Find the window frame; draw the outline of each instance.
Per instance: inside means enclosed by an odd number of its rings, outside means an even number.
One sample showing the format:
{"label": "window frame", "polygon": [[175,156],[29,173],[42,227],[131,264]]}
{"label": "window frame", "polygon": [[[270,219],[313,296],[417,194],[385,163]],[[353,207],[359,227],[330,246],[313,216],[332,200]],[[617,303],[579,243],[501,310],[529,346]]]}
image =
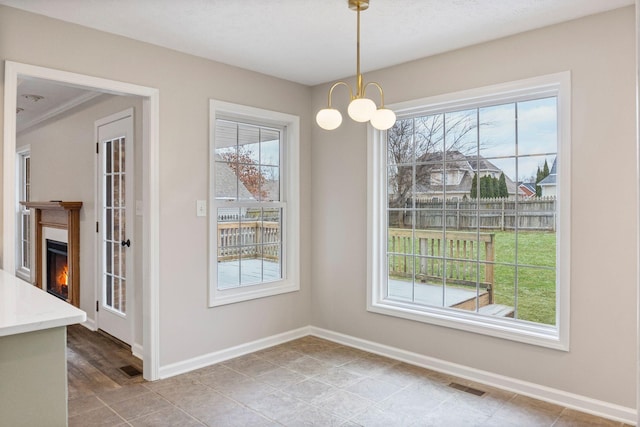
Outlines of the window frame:
{"label": "window frame", "polygon": [[557,96],[558,136],[557,156],[559,169],[558,184],[556,246],[556,324],[552,326],[517,320],[486,316],[445,307],[426,307],[387,299],[384,292],[387,275],[386,246],[387,219],[386,198],[386,132],[376,130],[369,126],[367,135],[368,177],[368,209],[367,226],[368,230],[367,259],[367,311],[461,330],[564,351],[569,351],[570,287],[570,261],[571,214],[570,210],[571,146],[571,77],[569,71],[408,101],[388,106],[395,111],[399,119],[418,114],[425,115],[460,109],[476,108],[499,104],[553,96]]}
{"label": "window frame", "polygon": [[[28,201],[26,197],[26,158],[30,163],[31,151],[30,145],[27,145],[17,150],[16,163],[16,224],[16,275],[24,280],[31,281],[31,268],[24,265],[23,248],[24,237],[23,232],[22,222],[25,216],[29,218],[29,225],[32,236],[31,211],[20,203],[20,201]],[[33,262],[31,251],[31,242],[28,243],[30,255],[29,256],[30,261]]]}
{"label": "window frame", "polygon": [[[299,255],[300,243],[299,239],[300,231],[299,149],[300,133],[300,120],[298,116],[218,100],[210,99],[209,179],[209,296],[208,306],[214,307],[296,291],[300,290],[300,260]],[[217,240],[217,208],[230,205],[216,199],[215,188],[215,149],[216,119],[223,119],[285,128],[282,139],[280,174],[281,186],[279,202],[233,202],[234,206],[272,207],[276,204],[282,208],[281,227],[282,252],[281,256],[282,270],[282,279],[232,288],[218,289],[217,280],[217,255],[218,251]]]}

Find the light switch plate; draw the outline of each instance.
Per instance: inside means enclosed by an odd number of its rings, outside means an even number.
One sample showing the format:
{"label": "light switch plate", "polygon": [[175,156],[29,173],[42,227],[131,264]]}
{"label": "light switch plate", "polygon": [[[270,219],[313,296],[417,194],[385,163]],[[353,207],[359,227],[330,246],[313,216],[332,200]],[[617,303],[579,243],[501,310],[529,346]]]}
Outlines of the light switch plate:
{"label": "light switch plate", "polygon": [[199,217],[206,217],[207,215],[207,205],[206,200],[196,200],[196,215]]}

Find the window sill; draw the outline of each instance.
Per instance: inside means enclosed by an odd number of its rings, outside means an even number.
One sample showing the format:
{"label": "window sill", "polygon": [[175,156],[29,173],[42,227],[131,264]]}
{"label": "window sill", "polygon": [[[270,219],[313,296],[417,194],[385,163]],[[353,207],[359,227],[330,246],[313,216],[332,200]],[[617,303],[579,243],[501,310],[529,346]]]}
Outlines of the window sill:
{"label": "window sill", "polygon": [[224,289],[225,290],[213,289],[210,296],[209,307],[215,307],[256,299],[292,292],[299,291],[300,287],[298,282],[278,281],[264,284]]}
{"label": "window sill", "polygon": [[433,307],[422,307],[385,299],[381,299],[368,305],[367,310],[371,312],[460,330],[548,348],[565,351],[569,351],[569,343],[567,338],[561,337],[557,327],[541,325],[523,321],[505,320],[505,319],[479,315],[474,312]]}

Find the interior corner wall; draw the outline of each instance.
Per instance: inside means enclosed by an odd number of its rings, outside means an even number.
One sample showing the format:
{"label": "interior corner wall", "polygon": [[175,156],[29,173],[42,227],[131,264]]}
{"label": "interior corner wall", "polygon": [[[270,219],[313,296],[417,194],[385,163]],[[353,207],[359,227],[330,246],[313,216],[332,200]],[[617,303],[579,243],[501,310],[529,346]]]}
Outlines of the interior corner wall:
{"label": "interior corner wall", "polygon": [[[17,148],[29,145],[31,156],[31,201],[63,200],[68,201],[81,201],[83,205],[80,211],[80,308],[85,311],[90,322],[96,321],[95,309],[97,274],[95,266],[96,244],[95,222],[100,220],[95,210],[96,196],[96,178],[95,121],[130,108],[134,109],[134,147],[135,199],[141,199],[142,164],[142,100],[138,97],[103,95],[62,114],[17,134],[16,144]],[[135,234],[130,235],[133,245],[135,265],[140,265],[143,250],[136,242],[142,242],[142,222],[140,216],[135,216],[136,221],[133,228]],[[130,282],[135,285],[135,312],[142,316],[142,272],[140,268],[133,268],[134,276]],[[138,322],[134,336],[135,343],[142,345],[142,327]]]}
{"label": "interior corner wall", "polygon": [[[159,314],[160,368],[210,354],[239,345],[307,326],[310,322],[310,122],[310,88],[305,86],[144,43],[7,7],[0,5],[0,60],[9,60],[157,88],[160,94],[159,153],[159,243]],[[209,99],[217,99],[297,115],[301,120],[300,158],[301,218],[301,291],[214,308],[208,308],[208,218],[196,217],[196,200],[208,199]],[[3,85],[0,96],[4,96]]]}
{"label": "interior corner wall", "polygon": [[[345,120],[339,130],[328,132],[314,127],[312,133],[312,324],[318,327],[469,367],[631,408],[636,408],[636,258],[637,189],[635,121],[635,19],[633,6],[473,46],[364,75],[365,81],[378,81],[384,87],[387,104],[571,70],[572,107],[571,245],[570,352],[559,351],[373,313],[366,312],[367,178],[366,126]],[[313,87],[312,101],[315,112],[324,106],[328,85]],[[334,99],[334,105],[346,105],[347,101]]]}

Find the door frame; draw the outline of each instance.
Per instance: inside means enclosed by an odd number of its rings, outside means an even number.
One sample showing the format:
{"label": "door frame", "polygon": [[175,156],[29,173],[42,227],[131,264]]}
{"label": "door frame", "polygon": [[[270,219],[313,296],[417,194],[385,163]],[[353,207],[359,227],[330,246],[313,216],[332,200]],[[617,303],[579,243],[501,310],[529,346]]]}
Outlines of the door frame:
{"label": "door frame", "polygon": [[135,146],[136,140],[134,108],[128,108],[98,119],[94,123],[94,139],[101,148],[97,150],[94,170],[95,192],[96,196],[95,201],[96,222],[100,224],[95,243],[95,295],[101,309],[96,312],[96,328],[100,330],[100,319],[105,310],[102,309],[105,303],[104,298],[104,250],[103,239],[105,231],[104,214],[104,173],[102,156],[106,154],[100,139],[100,127],[123,120],[130,119],[130,129],[127,125],[128,133],[125,148],[125,221],[128,239],[133,239],[133,249],[127,250],[125,258],[126,268],[126,314],[128,325],[129,344],[136,356],[140,353],[136,347],[135,332],[135,326],[139,315],[136,309],[135,289],[138,285],[135,279],[136,271],[134,251],[137,243],[135,237],[136,230],[135,223],[135,202],[136,196],[134,192],[136,172]]}
{"label": "door frame", "polygon": [[155,88],[43,67],[5,60],[3,154],[3,245],[2,268],[9,272],[15,272],[16,248],[16,231],[15,208],[16,186],[15,171],[16,141],[16,112],[18,78],[38,78],[115,95],[130,95],[142,97],[142,183],[143,217],[142,243],[143,247],[142,264],[142,277],[143,313],[138,318],[143,324],[143,378],[151,381],[159,378],[159,216],[159,90]]}

